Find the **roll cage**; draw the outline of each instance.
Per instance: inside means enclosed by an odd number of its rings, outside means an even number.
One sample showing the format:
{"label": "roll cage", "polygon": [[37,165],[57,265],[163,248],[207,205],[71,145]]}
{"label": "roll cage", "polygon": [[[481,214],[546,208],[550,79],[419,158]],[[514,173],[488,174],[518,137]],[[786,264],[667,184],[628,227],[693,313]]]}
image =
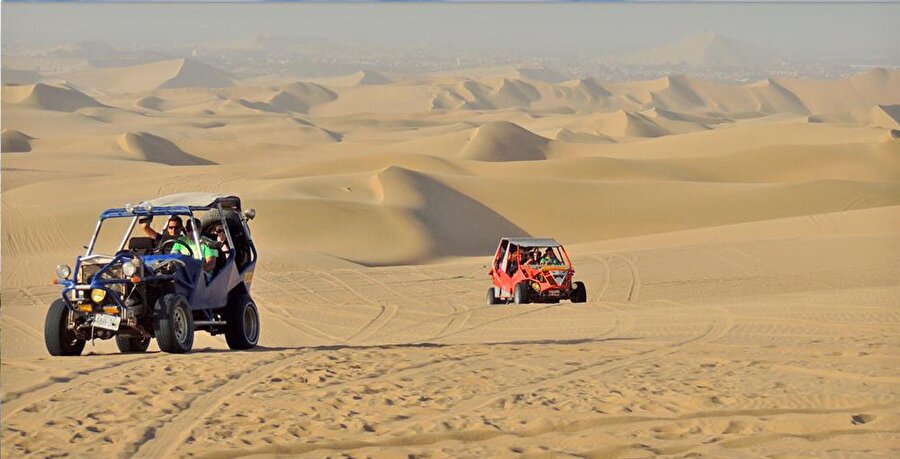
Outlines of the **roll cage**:
{"label": "roll cage", "polygon": [[[89,244],[85,248],[85,254],[76,258],[70,279],[57,279],[63,288],[62,297],[70,307],[87,293],[96,289],[104,290],[117,306],[122,307],[124,298],[120,298],[130,284],[141,282],[174,281],[178,290],[191,300],[191,309],[215,308],[224,305],[228,292],[242,281],[248,290],[258,255],[247,223],[248,219],[240,212],[240,200],[235,197],[218,197],[206,205],[171,205],[153,206],[152,201],[118,208],[110,208],[100,214]],[[175,263],[184,268],[185,277],[175,273],[134,278],[104,278],[105,274],[115,267],[138,256],[127,250],[126,245],[131,237],[140,218],[159,216],[182,216],[195,219],[195,212],[218,210],[219,219],[214,223],[222,223],[229,247],[235,248],[232,230],[226,217],[226,211],[233,211],[237,213],[243,231],[248,258],[239,268],[223,269],[205,283],[201,267],[202,253],[194,253],[190,256],[177,253],[144,255],[139,257],[144,264],[160,266],[166,263]],[[113,255],[93,253],[105,220],[131,217],[129,225]],[[78,280],[84,264],[93,261],[103,265],[93,275],[88,283],[79,284]],[[195,247],[200,247],[202,227],[193,232]],[[121,286],[122,292],[116,292],[116,286]],[[229,261],[234,262],[234,254]]]}
{"label": "roll cage", "polygon": [[509,268],[509,262],[515,262],[517,266],[523,262],[521,258],[524,249],[537,249],[544,250],[548,248],[552,248],[563,257],[561,259],[569,270],[572,268],[572,263],[564,247],[560,244],[552,240],[537,240],[537,242],[525,242],[514,240],[503,239],[500,244],[495,254],[495,268],[505,271]]}

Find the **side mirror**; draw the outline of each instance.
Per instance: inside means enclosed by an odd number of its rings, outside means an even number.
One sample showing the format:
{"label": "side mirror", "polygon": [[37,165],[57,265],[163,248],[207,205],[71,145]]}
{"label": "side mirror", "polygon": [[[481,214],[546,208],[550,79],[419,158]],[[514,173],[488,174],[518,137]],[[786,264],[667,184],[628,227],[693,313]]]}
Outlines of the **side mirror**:
{"label": "side mirror", "polygon": [[244,213],[244,217],[248,220],[251,220],[255,218],[256,214],[256,213],[255,209],[251,208],[244,210],[243,215]]}

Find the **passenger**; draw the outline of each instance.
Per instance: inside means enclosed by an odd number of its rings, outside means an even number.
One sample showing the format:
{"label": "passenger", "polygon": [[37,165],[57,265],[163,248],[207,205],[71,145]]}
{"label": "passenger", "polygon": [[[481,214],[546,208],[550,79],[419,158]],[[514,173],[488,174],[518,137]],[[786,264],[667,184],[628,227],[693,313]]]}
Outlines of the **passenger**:
{"label": "passenger", "polygon": [[228,241],[225,232],[224,226],[220,223],[215,223],[210,233],[210,237],[215,239],[219,244],[219,249],[223,254],[226,258],[230,253],[230,249],[228,245]]}
{"label": "passenger", "polygon": [[172,239],[179,239],[182,235],[184,227],[181,217],[173,215],[169,217],[166,225],[165,230],[162,234],[155,231],[150,225],[152,221],[152,217],[145,217],[139,220],[142,229],[147,236],[153,238],[156,247],[160,247],[166,241]]}
{"label": "passenger", "polygon": [[187,221],[185,228],[185,236],[181,238],[173,246],[170,253],[180,253],[184,255],[195,255],[199,253],[202,255],[204,272],[208,275],[215,269],[216,263],[216,259],[219,255],[218,250],[211,248],[209,243],[209,239],[201,235],[200,240],[200,247],[198,251],[194,237],[194,228],[200,228],[200,221],[194,218]]}
{"label": "passenger", "polygon": [[540,252],[539,249],[535,249],[531,251],[528,259],[527,264],[532,265],[539,265],[541,260]]}
{"label": "passenger", "polygon": [[560,264],[560,261],[555,254],[552,248],[547,248],[543,256],[540,260],[541,265],[556,265]]}
{"label": "passenger", "polygon": [[508,260],[507,264],[506,271],[509,276],[513,276],[518,268],[519,260],[519,252],[516,246],[511,245],[509,249],[508,255]]}

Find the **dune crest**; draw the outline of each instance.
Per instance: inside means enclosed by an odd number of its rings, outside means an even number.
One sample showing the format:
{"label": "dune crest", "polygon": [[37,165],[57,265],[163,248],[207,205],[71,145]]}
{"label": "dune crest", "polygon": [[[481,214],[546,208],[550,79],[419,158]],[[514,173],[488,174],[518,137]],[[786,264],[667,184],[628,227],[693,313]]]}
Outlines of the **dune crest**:
{"label": "dune crest", "polygon": [[169,165],[178,166],[213,165],[217,163],[190,154],[184,151],[177,145],[165,138],[145,132],[128,132],[118,137],[117,142],[120,148],[128,154],[130,159],[153,162]]}
{"label": "dune crest", "polygon": [[638,113],[630,112],[623,110],[618,110],[614,112],[598,114],[590,117],[592,127],[599,133],[607,136],[620,138],[627,137],[651,138],[668,135],[670,132],[658,124],[652,119],[645,115]]}
{"label": "dune crest", "polygon": [[459,155],[461,158],[479,161],[501,162],[508,161],[527,161],[542,160],[547,158],[547,150],[550,140],[533,133],[514,123],[503,121],[487,123],[477,128],[471,138],[462,149]]}
{"label": "dune crest", "polygon": [[578,143],[615,143],[615,140],[608,136],[594,133],[595,134],[578,131],[574,131],[566,128],[561,128],[556,133],[554,137],[557,140]]}

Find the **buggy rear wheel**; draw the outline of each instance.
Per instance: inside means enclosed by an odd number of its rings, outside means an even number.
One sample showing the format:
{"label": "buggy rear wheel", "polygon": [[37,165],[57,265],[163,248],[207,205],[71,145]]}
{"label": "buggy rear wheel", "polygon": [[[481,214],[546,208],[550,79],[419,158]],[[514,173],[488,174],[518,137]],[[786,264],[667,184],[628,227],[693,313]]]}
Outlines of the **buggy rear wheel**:
{"label": "buggy rear wheel", "polygon": [[51,356],[76,356],[81,354],[85,345],[85,340],[79,339],[76,335],[74,330],[69,328],[70,319],[73,312],[62,298],[58,298],[52,302],[45,318],[44,337],[46,347]]}
{"label": "buggy rear wheel", "polygon": [[258,311],[256,306],[250,295],[246,294],[239,294],[234,296],[227,306],[226,317],[226,331],[225,333],[226,341],[230,349],[237,350],[249,349],[255,347],[258,343],[260,335],[260,323]]}
{"label": "buggy rear wheel", "polygon": [[570,298],[572,303],[582,303],[586,302],[587,298],[586,288],[583,282],[575,282]]}
{"label": "buggy rear wheel", "polygon": [[515,285],[514,291],[514,304],[525,304],[529,302],[528,293],[529,286],[524,282]]}
{"label": "buggy rear wheel", "polygon": [[187,300],[182,295],[166,294],[159,298],[156,303],[156,319],[154,325],[156,338],[161,351],[169,353],[188,353],[192,348],[194,337],[194,332],[192,316]]}
{"label": "buggy rear wheel", "polygon": [[137,353],[144,352],[149,348],[150,338],[130,337],[121,336],[117,335],[115,338],[116,344],[120,352],[125,353]]}

